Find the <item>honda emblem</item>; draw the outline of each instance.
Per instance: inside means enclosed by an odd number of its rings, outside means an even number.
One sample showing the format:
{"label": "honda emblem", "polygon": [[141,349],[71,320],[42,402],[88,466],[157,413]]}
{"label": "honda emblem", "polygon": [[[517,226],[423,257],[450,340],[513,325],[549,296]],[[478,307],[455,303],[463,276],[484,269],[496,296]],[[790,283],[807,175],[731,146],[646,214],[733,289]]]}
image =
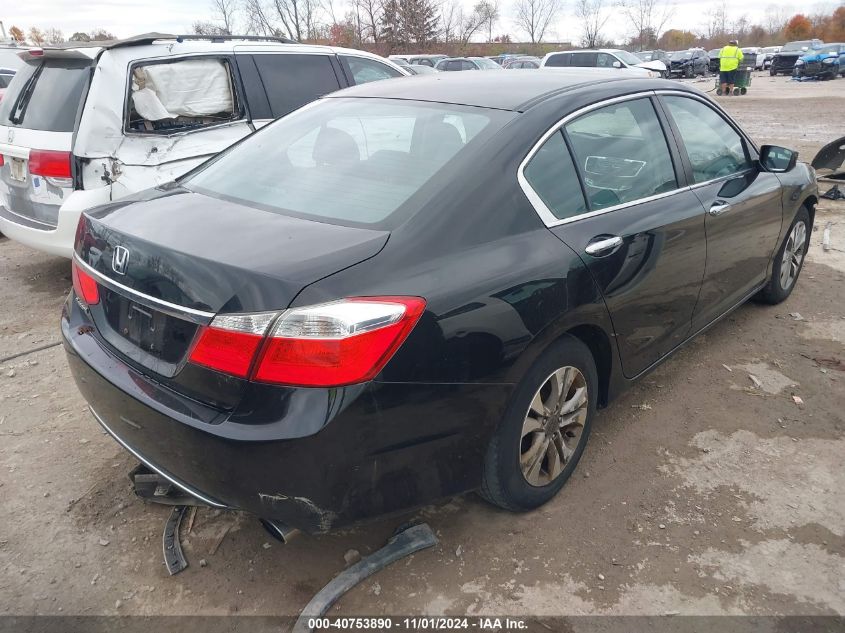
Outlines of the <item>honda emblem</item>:
{"label": "honda emblem", "polygon": [[129,253],[128,249],[122,246],[116,246],[113,251],[112,266],[114,272],[120,275],[125,275],[129,257]]}

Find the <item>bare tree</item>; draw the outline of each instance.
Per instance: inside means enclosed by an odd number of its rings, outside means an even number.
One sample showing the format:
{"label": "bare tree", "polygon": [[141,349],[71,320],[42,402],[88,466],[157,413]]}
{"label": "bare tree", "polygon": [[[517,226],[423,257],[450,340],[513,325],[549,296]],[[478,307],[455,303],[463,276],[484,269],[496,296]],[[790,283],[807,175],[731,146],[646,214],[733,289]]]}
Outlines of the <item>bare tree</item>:
{"label": "bare tree", "polygon": [[45,30],[44,35],[45,42],[49,43],[54,45],[63,43],[66,41],[62,31],[59,28],[52,27]]}
{"label": "bare tree", "polygon": [[726,0],[722,0],[719,3],[712,5],[707,14],[708,21],[706,34],[708,39],[723,38],[727,31],[727,4]]}
{"label": "bare tree", "polygon": [[652,46],[661,33],[667,22],[674,13],[674,7],[668,4],[668,0],[622,0],[621,6],[623,14],[628,18],[634,30],[634,36],[640,49],[646,46]]}
{"label": "bare tree", "polygon": [[532,44],[541,42],[549,26],[560,10],[560,0],[516,0],[514,20],[517,27],[525,32],[529,37]]}
{"label": "bare tree", "polygon": [[610,13],[605,11],[604,0],[576,0],[575,9],[576,16],[580,19],[582,31],[582,45],[587,48],[594,48],[598,47],[601,40],[601,32],[609,19]]}
{"label": "bare tree", "polygon": [[28,33],[28,39],[33,45],[40,46],[45,43],[45,38],[44,34],[41,30],[36,27],[31,27]]}
{"label": "bare tree", "polygon": [[457,41],[460,29],[460,26],[463,21],[463,10],[460,0],[447,0],[440,5],[440,37],[443,42],[447,44]]}
{"label": "bare tree", "polygon": [[373,43],[378,44],[380,40],[380,26],[383,14],[383,3],[379,0],[354,0],[353,5],[357,14],[360,16],[362,39],[371,39]]}
{"label": "bare tree", "polygon": [[237,0],[212,0],[212,14],[215,21],[219,23],[224,34],[232,35],[235,30],[235,17],[238,9]]}
{"label": "bare tree", "polygon": [[466,46],[475,33],[479,31],[486,23],[487,17],[485,3],[483,0],[475,5],[472,11],[465,13],[461,10],[460,18],[459,35],[458,40],[462,47]]}
{"label": "bare tree", "polygon": [[272,36],[278,36],[279,34],[273,24],[266,4],[261,0],[243,0],[242,9],[246,19],[247,25],[247,32],[255,35]]}
{"label": "bare tree", "polygon": [[495,25],[498,21],[500,17],[499,4],[499,0],[482,0],[479,4],[482,8],[482,12],[485,19],[484,25],[487,31],[487,42],[492,42],[493,37],[492,33]]}

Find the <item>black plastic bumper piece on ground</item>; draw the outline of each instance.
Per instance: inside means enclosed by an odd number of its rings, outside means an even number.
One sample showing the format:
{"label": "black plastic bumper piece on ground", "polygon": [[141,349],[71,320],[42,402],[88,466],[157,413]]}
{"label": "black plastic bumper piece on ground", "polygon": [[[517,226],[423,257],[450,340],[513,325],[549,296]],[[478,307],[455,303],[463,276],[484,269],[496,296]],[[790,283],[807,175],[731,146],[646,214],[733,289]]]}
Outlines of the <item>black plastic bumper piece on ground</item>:
{"label": "black plastic bumper piece on ground", "polygon": [[408,528],[393,536],[384,547],[364,558],[338,575],[313,597],[301,613],[293,629],[293,633],[309,633],[313,630],[308,624],[309,620],[324,615],[339,598],[356,585],[379,570],[417,551],[437,545],[438,540],[428,524],[423,523]]}
{"label": "black plastic bumper piece on ground", "polygon": [[163,551],[165,563],[168,571],[171,576],[176,574],[188,567],[188,563],[182,551],[179,539],[179,534],[181,523],[185,513],[187,506],[176,506],[173,509],[165,525],[163,536]]}

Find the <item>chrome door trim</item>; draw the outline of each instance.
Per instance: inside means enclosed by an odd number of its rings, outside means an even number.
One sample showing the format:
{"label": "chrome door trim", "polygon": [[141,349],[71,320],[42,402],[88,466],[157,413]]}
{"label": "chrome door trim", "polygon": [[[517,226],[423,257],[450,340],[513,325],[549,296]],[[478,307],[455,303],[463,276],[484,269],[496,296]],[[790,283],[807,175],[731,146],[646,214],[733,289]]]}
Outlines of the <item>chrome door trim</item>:
{"label": "chrome door trim", "polygon": [[74,252],[73,261],[88,274],[95,278],[98,282],[114,291],[128,296],[136,302],[178,318],[188,320],[201,325],[208,325],[215,316],[215,313],[182,306],[141,293],[108,277],[97,271],[81,259],[78,254]]}
{"label": "chrome door trim", "polygon": [[525,176],[524,171],[530,161],[545,142],[571,120],[589,112],[611,104],[643,98],[650,98],[656,94],[650,90],[625,95],[604,100],[581,108],[565,116],[547,130],[529,151],[518,167],[517,178],[520,187],[547,228],[551,228],[584,219],[594,217],[622,209],[657,200],[690,190],[690,186],[684,186],[673,190],[604,208],[598,209],[562,219],[556,217],[530,185]]}

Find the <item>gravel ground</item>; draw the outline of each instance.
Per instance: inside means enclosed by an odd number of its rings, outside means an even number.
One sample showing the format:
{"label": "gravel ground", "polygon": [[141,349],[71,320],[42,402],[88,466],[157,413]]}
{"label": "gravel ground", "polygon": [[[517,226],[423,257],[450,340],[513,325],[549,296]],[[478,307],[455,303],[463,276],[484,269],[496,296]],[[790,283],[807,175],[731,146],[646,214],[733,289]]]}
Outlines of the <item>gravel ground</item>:
{"label": "gravel ground", "polygon": [[[341,614],[845,614],[845,371],[845,202],[821,204],[808,261],[794,295],[783,306],[746,305],[688,346],[600,414],[579,469],[556,500],[531,514],[515,515],[493,509],[471,494],[417,512],[436,530],[441,544],[377,574],[348,593],[332,611]],[[404,516],[318,537],[299,536],[287,547],[270,540],[253,517],[200,509],[182,543],[191,567],[171,578],[163,567],[160,537],[169,509],[135,500],[125,476],[135,462],[97,427],[71,380],[61,346],[25,353],[57,342],[59,308],[70,286],[68,263],[0,239],[0,359],[25,354],[0,363],[0,614],[220,614],[293,615],[344,566],[344,554],[352,548],[364,554],[379,548]],[[746,97],[720,99],[757,140],[795,146],[808,160],[824,142],[844,134],[845,80],[808,85],[760,74]],[[834,251],[821,252],[821,230],[831,221]]]}

